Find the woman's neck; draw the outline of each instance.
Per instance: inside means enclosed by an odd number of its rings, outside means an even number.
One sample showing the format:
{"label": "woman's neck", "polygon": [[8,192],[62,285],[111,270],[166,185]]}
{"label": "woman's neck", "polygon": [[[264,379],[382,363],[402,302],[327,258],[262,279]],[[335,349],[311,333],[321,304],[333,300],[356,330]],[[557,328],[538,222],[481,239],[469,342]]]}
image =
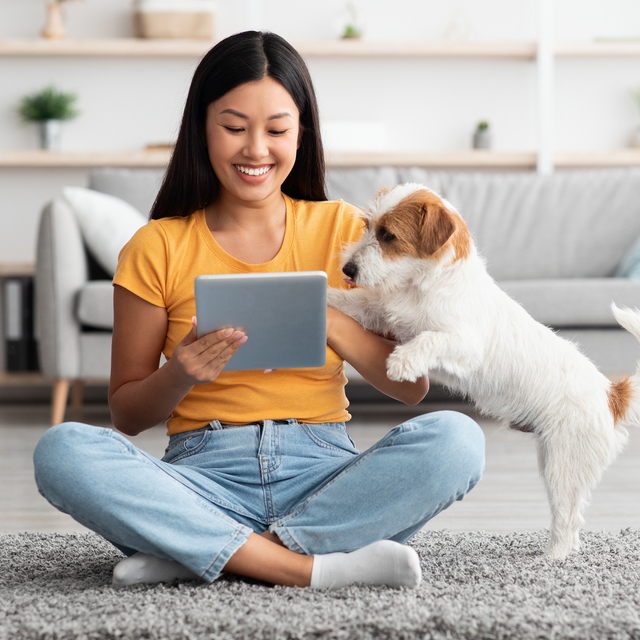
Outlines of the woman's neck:
{"label": "woman's neck", "polygon": [[234,201],[230,199],[220,198],[205,209],[207,226],[218,244],[226,253],[243,262],[250,264],[261,264],[271,261],[278,253],[284,241],[286,230],[286,202],[281,193],[271,202],[250,203],[250,204]]}
{"label": "woman's neck", "polygon": [[284,225],[286,217],[286,206],[283,194],[277,194],[266,201],[251,203],[240,201],[230,196],[225,197],[222,193],[219,198],[206,208],[207,223],[212,233],[219,232],[230,233],[239,232],[246,232],[250,233],[263,231],[272,228],[278,228]]}

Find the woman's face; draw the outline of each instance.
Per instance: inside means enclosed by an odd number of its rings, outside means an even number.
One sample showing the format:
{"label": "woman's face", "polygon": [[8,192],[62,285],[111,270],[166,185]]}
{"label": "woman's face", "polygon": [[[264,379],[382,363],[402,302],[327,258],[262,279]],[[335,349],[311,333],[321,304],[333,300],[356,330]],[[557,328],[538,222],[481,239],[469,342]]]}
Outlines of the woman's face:
{"label": "woman's face", "polygon": [[237,200],[256,203],[280,194],[281,186],[293,167],[299,142],[299,112],[291,96],[280,83],[266,76],[263,80],[241,84],[208,106],[206,128],[208,152],[212,167],[220,183],[220,197],[224,199],[230,196]]}

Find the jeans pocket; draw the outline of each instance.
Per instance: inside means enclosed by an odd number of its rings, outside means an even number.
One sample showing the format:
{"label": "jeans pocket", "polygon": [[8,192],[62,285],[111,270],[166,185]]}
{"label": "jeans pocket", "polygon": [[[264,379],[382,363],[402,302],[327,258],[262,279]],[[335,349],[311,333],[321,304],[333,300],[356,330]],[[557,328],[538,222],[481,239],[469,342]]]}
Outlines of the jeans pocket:
{"label": "jeans pocket", "polygon": [[353,441],[347,433],[343,423],[323,423],[317,424],[301,423],[302,428],[308,437],[318,446],[327,449],[349,453],[355,455],[359,453]]}
{"label": "jeans pocket", "polygon": [[175,434],[171,436],[162,461],[172,464],[196,453],[204,447],[210,438],[212,433],[211,429],[207,428]]}

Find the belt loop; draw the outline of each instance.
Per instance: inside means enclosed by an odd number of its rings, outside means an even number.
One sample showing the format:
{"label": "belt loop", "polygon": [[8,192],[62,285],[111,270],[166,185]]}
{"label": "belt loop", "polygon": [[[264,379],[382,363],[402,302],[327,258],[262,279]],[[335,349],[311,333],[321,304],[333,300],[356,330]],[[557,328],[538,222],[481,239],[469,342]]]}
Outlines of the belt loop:
{"label": "belt loop", "polygon": [[213,420],[209,423],[208,428],[211,430],[221,430],[222,426],[219,420]]}

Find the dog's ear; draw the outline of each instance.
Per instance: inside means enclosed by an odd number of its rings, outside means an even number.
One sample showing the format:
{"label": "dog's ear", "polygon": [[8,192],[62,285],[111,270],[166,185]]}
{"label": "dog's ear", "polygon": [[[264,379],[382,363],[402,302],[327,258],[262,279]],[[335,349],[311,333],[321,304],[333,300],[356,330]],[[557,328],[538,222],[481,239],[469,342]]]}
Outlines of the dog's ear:
{"label": "dog's ear", "polygon": [[442,204],[438,203],[424,203],[420,232],[420,248],[424,255],[430,256],[437,252],[441,247],[445,245],[454,232],[456,227],[452,216]]}

